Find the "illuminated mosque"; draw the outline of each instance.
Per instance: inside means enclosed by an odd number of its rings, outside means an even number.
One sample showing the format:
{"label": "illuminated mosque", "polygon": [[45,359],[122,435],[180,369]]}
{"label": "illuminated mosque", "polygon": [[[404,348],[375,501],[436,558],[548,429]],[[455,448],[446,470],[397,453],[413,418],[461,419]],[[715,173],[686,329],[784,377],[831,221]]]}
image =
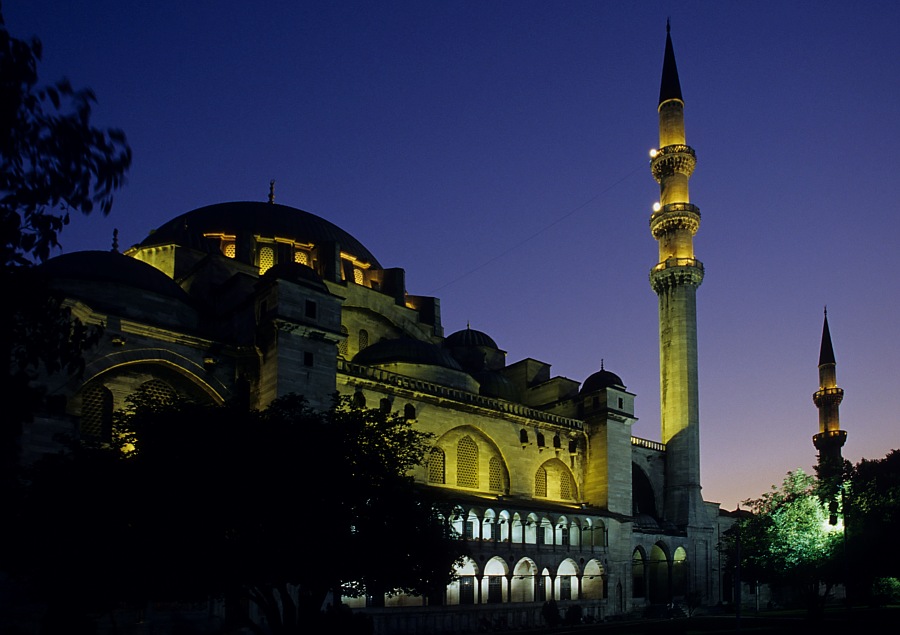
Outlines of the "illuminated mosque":
{"label": "illuminated mosque", "polygon": [[75,252],[49,260],[44,266],[82,322],[106,325],[102,343],[91,351],[81,380],[59,378],[49,393],[65,397],[57,412],[40,416],[23,441],[32,452],[53,448],[54,433],[74,431],[89,438],[109,434],[112,415],[136,391],[220,405],[248,385],[251,405],[260,409],[287,392],[303,394],[315,408],[328,408],[335,391],[362,403],[399,412],[435,437],[427,459],[414,475],[419,483],[443,490],[457,505],[452,522],[471,553],[442,599],[398,596],[346,600],[376,614],[379,632],[403,632],[416,623],[417,632],[466,631],[485,619],[518,627],[541,624],[541,606],[553,598],[561,610],[578,603],[584,615],[597,620],[696,597],[713,606],[730,595],[717,550],[720,530],[732,522],[717,504],[702,500],[700,480],[696,293],[705,272],[692,247],[701,217],[687,190],[697,160],[684,135],[684,107],[671,38],[667,32],[659,102],[659,148],[651,153],[650,169],[661,191],[648,225],[660,248],[648,278],[659,300],[661,440],[633,438],[634,398],[621,377],[604,367],[580,382],[552,375],[550,363],[530,358],[510,362],[494,337],[468,327],[445,335],[438,298],[413,295],[406,290],[403,268],[384,268],[362,242],[320,216],[269,201],[219,203],[188,212],[166,222],[129,250]]}

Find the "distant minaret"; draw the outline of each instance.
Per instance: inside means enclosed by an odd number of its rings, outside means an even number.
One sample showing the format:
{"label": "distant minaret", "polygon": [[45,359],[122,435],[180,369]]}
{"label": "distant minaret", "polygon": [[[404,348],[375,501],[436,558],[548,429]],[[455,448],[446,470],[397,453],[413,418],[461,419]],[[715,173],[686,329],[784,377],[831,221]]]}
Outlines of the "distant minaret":
{"label": "distant minaret", "polygon": [[660,200],[650,219],[650,229],[659,246],[659,260],[650,273],[650,284],[659,299],[661,434],[666,447],[665,517],[679,526],[691,525],[703,517],[699,462],[699,415],[696,292],[703,279],[704,271],[702,263],[694,257],[693,238],[700,225],[700,210],[689,202],[688,182],[696,164],[695,152],[685,141],[683,100],[668,22],[659,104],[659,149],[651,151],[651,171],[660,188]]}
{"label": "distant minaret", "polygon": [[836,364],[827,317],[827,308],[825,314],[818,366],[819,370],[819,390],[814,393],[813,400],[819,412],[819,433],[813,436],[814,445],[819,452],[818,463],[820,480],[841,475],[843,461],[841,449],[846,440],[847,432],[840,429],[839,408],[843,398],[843,390],[836,385]]}

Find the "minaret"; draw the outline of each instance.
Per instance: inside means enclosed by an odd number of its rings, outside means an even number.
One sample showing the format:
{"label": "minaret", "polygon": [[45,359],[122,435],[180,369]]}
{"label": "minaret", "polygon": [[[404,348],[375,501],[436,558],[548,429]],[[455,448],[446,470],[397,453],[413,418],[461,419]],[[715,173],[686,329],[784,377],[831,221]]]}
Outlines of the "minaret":
{"label": "minaret", "polygon": [[813,442],[818,452],[819,479],[824,479],[840,476],[843,462],[841,449],[846,440],[847,432],[840,429],[839,408],[843,398],[843,390],[836,385],[836,363],[827,318],[827,308],[825,314],[818,366],[819,370],[819,390],[814,393],[813,400],[819,412],[819,433],[813,436]]}
{"label": "minaret", "polygon": [[679,526],[694,524],[701,518],[702,504],[699,463],[699,417],[696,292],[703,279],[703,264],[694,257],[693,238],[700,225],[700,210],[689,202],[688,182],[696,163],[695,151],[685,143],[684,106],[668,22],[659,104],[659,149],[651,151],[651,171],[660,186],[660,200],[650,217],[650,229],[659,246],[659,260],[650,273],[650,284],[659,299],[661,435],[666,447],[665,518]]}

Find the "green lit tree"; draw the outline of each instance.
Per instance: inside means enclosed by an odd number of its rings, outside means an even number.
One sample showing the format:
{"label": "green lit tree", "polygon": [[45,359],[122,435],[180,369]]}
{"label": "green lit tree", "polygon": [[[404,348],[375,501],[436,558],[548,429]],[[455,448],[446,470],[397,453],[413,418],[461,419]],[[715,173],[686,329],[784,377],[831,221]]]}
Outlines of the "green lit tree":
{"label": "green lit tree", "polygon": [[738,520],[728,532],[721,547],[728,558],[730,566],[736,567],[739,552],[741,577],[743,581],[757,581],[793,590],[803,598],[811,615],[818,614],[834,585],[842,580],[843,535],[839,524],[831,524],[829,504],[821,499],[818,480],[798,469],[788,473],[780,488],[772,487],[771,491],[756,499],[745,501],[752,514]]}

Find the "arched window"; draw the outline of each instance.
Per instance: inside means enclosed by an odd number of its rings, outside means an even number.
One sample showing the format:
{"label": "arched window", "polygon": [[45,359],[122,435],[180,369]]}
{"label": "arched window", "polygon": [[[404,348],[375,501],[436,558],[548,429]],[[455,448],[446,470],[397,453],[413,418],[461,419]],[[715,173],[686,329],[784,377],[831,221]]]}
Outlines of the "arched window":
{"label": "arched window", "polygon": [[353,398],[353,405],[358,408],[366,408],[366,399],[364,394],[360,391],[354,393]]}
{"label": "arched window", "polygon": [[349,332],[346,326],[341,325],[340,330],[342,337],[338,345],[339,350],[339,354],[345,358],[348,354],[348,340]]}
{"label": "arched window", "polygon": [[535,497],[547,497],[547,472],[543,467],[539,467],[535,475]]}
{"label": "arched window", "polygon": [[541,432],[537,432],[536,434],[536,438],[538,447],[545,447],[545,441],[544,436]]}
{"label": "arched window", "polygon": [[379,406],[379,410],[384,413],[390,413],[392,404],[390,399],[386,397],[380,399]]}
{"label": "arched window", "polygon": [[82,437],[93,438],[108,440],[111,435],[111,430],[113,406],[113,397],[111,391],[104,386],[94,386],[87,389],[84,394],[82,404],[81,418],[79,424],[80,432]]}
{"label": "arched window", "polygon": [[354,283],[358,285],[364,285],[364,274],[361,268],[356,267],[353,269]]}
{"label": "arched window", "polygon": [[646,594],[645,583],[645,563],[643,555],[637,548],[633,553],[632,568],[632,594],[634,598],[644,598]]}
{"label": "arched window", "polygon": [[153,400],[162,403],[170,404],[174,402],[177,396],[173,388],[166,383],[158,379],[152,379],[142,384],[138,389],[139,392]]}
{"label": "arched window", "polygon": [[573,500],[573,494],[572,479],[570,474],[568,471],[560,470],[560,498],[564,500]]}
{"label": "arched window", "polygon": [[412,420],[416,418],[416,409],[414,405],[407,403],[404,407],[404,418],[408,420]]}
{"label": "arched window", "polygon": [[443,451],[438,448],[432,448],[429,453],[428,460],[428,479],[429,483],[441,484],[445,484],[445,456]]}
{"label": "arched window", "polygon": [[522,429],[520,432],[520,443],[524,445],[528,444],[529,440],[528,439],[528,434],[526,429]]}
{"label": "arched window", "polygon": [[457,449],[457,485],[461,487],[478,488],[478,449],[474,440],[470,436],[465,436],[458,442]]}
{"label": "arched window", "polygon": [[274,249],[269,246],[262,246],[259,251],[259,274],[262,275],[275,264],[275,256]]}
{"label": "arched window", "polygon": [[369,346],[369,336],[368,332],[364,329],[360,329],[358,336],[358,351],[362,351]]}
{"label": "arched window", "polygon": [[308,266],[309,264],[309,258],[308,253],[304,250],[296,249],[294,252],[294,262],[300,264]]}
{"label": "arched window", "polygon": [[236,244],[233,240],[231,241],[227,241],[223,240],[221,244],[222,252],[225,256],[232,259],[236,257]]}
{"label": "arched window", "polygon": [[499,457],[494,456],[490,458],[489,469],[489,488],[493,491],[504,492],[503,466]]}

